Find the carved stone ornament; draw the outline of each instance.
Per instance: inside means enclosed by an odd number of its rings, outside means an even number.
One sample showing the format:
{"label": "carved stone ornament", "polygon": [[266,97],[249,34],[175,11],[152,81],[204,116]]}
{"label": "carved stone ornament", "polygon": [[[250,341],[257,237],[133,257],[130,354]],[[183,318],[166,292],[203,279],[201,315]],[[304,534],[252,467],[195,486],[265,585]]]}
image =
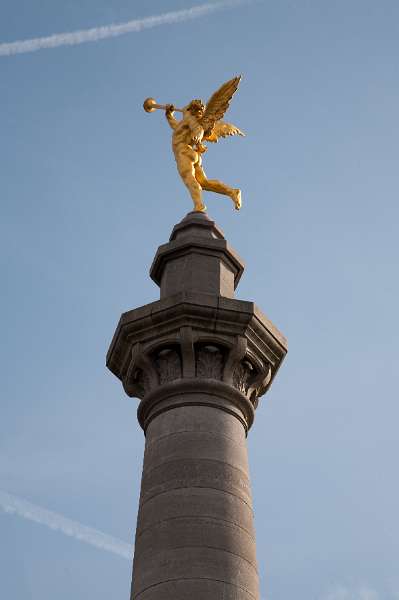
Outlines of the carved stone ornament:
{"label": "carved stone ornament", "polygon": [[271,367],[269,364],[267,366],[259,365],[257,369],[249,360],[245,359],[236,365],[233,374],[233,385],[246,396],[249,398],[256,408],[258,402],[258,398],[266,392],[272,376]]}
{"label": "carved stone ornament", "polygon": [[206,345],[198,349],[196,353],[196,375],[200,378],[208,378],[222,380],[223,368],[223,354],[217,346]]}
{"label": "carved stone ornament", "polygon": [[248,392],[248,380],[250,379],[253,368],[249,362],[245,361],[238,364],[235,369],[233,373],[233,385],[240,391],[245,394]]}
{"label": "carved stone ornament", "polygon": [[182,377],[181,359],[176,349],[166,348],[158,352],[155,359],[155,363],[159,378],[159,384],[161,385]]}
{"label": "carved stone ornament", "polygon": [[223,382],[232,386],[247,398],[256,408],[259,396],[265,393],[272,377],[271,365],[262,363],[248,351],[246,338],[238,337],[231,343],[216,341],[212,342],[198,340],[190,327],[182,327],[176,343],[167,345],[163,344],[155,348],[146,348],[141,344],[137,344],[132,348],[131,357],[123,382],[125,390],[128,395],[142,399],[148,394],[161,386],[180,379],[211,379]]}

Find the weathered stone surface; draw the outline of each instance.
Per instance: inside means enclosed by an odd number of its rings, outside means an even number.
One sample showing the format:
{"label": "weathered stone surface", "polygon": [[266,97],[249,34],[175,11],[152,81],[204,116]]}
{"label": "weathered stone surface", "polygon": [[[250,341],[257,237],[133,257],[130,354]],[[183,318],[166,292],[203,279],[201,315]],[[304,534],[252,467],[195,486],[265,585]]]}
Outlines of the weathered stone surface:
{"label": "weathered stone surface", "polygon": [[[153,555],[151,560],[144,560],[136,559],[134,577],[132,583],[132,598],[139,598],[143,591],[162,582],[173,580],[197,579],[201,578],[216,581],[234,582],[236,586],[248,592],[257,599],[259,582],[257,572],[254,566],[238,555],[206,546],[201,547],[194,547],[176,548],[165,551],[160,551]],[[202,596],[198,595],[195,600],[202,600]]]}
{"label": "weathered stone surface", "polygon": [[237,496],[229,492],[208,488],[181,488],[172,490],[164,494],[155,496],[140,505],[137,526],[137,536],[142,531],[166,520],[183,516],[194,518],[210,518],[235,525],[241,528],[255,538],[252,506]]}
{"label": "weathered stone surface", "polygon": [[[247,473],[248,469],[248,463],[246,455],[242,450],[245,444],[238,444],[231,438],[206,431],[184,431],[179,433],[175,432],[172,435],[174,436],[173,445],[170,444],[169,436],[164,436],[146,444],[145,459],[150,464],[157,467],[174,461],[187,460],[214,460],[219,462],[223,462],[227,460],[232,467]],[[180,410],[169,413],[174,414],[180,412]],[[213,413],[214,409],[210,409]]]}
{"label": "weathered stone surface", "polygon": [[246,442],[246,436],[253,422],[258,400],[269,388],[286,353],[286,339],[253,303],[234,299],[234,290],[243,271],[243,263],[227,243],[218,227],[204,214],[190,213],[173,230],[169,242],[159,248],[151,268],[151,276],[161,288],[161,300],[122,314],[107,356],[107,366],[122,382],[127,394],[141,399],[138,411],[138,419],[146,435],[146,442],[136,535],[131,600],[259,600],[259,593],[252,505]]}
{"label": "weathered stone surface", "polygon": [[258,597],[252,594],[248,591],[230,582],[218,581],[214,581],[203,578],[187,578],[183,580],[171,580],[157,584],[142,592],[139,596],[140,600],[220,600],[254,600]]}
{"label": "weathered stone surface", "polygon": [[167,550],[182,547],[210,547],[228,552],[236,553],[238,547],[243,550],[243,554],[250,563],[256,568],[256,557],[254,539],[246,530],[236,525],[207,517],[197,517],[194,521],[191,517],[179,517],[157,523],[142,532],[136,539],[136,552],[144,560],[151,559],[158,550]]}

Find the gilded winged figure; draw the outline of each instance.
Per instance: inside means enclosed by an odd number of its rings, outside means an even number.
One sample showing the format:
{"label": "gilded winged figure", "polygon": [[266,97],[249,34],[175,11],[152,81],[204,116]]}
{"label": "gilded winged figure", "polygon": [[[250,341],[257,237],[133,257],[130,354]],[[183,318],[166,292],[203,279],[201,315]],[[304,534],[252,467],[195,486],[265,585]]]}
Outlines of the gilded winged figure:
{"label": "gilded winged figure", "polygon": [[[202,190],[215,192],[230,197],[234,204],[235,209],[240,210],[242,202],[240,189],[231,187],[215,179],[208,179],[202,166],[202,154],[208,150],[204,142],[218,143],[219,138],[236,135],[244,136],[243,132],[237,127],[221,120],[228,109],[231,100],[239,85],[241,77],[237,76],[223,84],[211,97],[206,105],[200,99],[195,99],[182,109],[176,109],[172,104],[158,105],[152,98],[145,100],[144,107],[147,112],[151,112],[156,108],[165,109],[166,119],[173,130],[172,145],[178,171],[192,198],[194,205],[194,211],[206,212],[206,207],[202,199]],[[174,115],[177,110],[183,114],[183,119],[177,120]]]}

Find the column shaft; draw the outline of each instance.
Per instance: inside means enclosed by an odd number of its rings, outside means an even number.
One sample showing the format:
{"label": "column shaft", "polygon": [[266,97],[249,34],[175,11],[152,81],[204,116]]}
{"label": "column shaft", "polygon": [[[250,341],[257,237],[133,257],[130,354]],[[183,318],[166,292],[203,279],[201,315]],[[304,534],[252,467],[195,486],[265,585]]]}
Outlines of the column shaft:
{"label": "column shaft", "polygon": [[[259,599],[252,506],[248,467],[246,440],[244,427],[234,414],[209,406],[183,406],[159,414],[149,423],[146,433],[146,441],[134,557],[131,600],[255,600]],[[211,402],[207,393],[206,403]],[[179,403],[185,404],[180,395]]]}

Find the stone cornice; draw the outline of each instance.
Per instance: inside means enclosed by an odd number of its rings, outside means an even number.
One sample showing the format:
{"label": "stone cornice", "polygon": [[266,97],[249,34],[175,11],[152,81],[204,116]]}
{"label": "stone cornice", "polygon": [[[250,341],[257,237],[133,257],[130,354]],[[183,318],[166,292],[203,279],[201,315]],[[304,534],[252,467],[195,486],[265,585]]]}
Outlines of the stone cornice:
{"label": "stone cornice", "polygon": [[286,353],[285,339],[260,311],[250,302],[207,295],[197,295],[181,293],[122,315],[107,357],[107,366],[121,380],[128,395],[143,398],[173,381],[212,379],[226,384],[239,391],[256,407],[259,398],[269,388]]}
{"label": "stone cornice", "polygon": [[121,355],[125,354],[128,346],[138,342],[145,342],[150,345],[159,341],[173,341],[181,326],[188,325],[195,328],[199,336],[226,336],[248,335],[250,344],[266,353],[275,366],[282,360],[287,350],[287,343],[285,338],[254,303],[235,299],[230,299],[203,294],[180,293],[166,299],[158,301],[122,314],[109,350],[107,356],[107,366],[116,376],[120,377]]}

